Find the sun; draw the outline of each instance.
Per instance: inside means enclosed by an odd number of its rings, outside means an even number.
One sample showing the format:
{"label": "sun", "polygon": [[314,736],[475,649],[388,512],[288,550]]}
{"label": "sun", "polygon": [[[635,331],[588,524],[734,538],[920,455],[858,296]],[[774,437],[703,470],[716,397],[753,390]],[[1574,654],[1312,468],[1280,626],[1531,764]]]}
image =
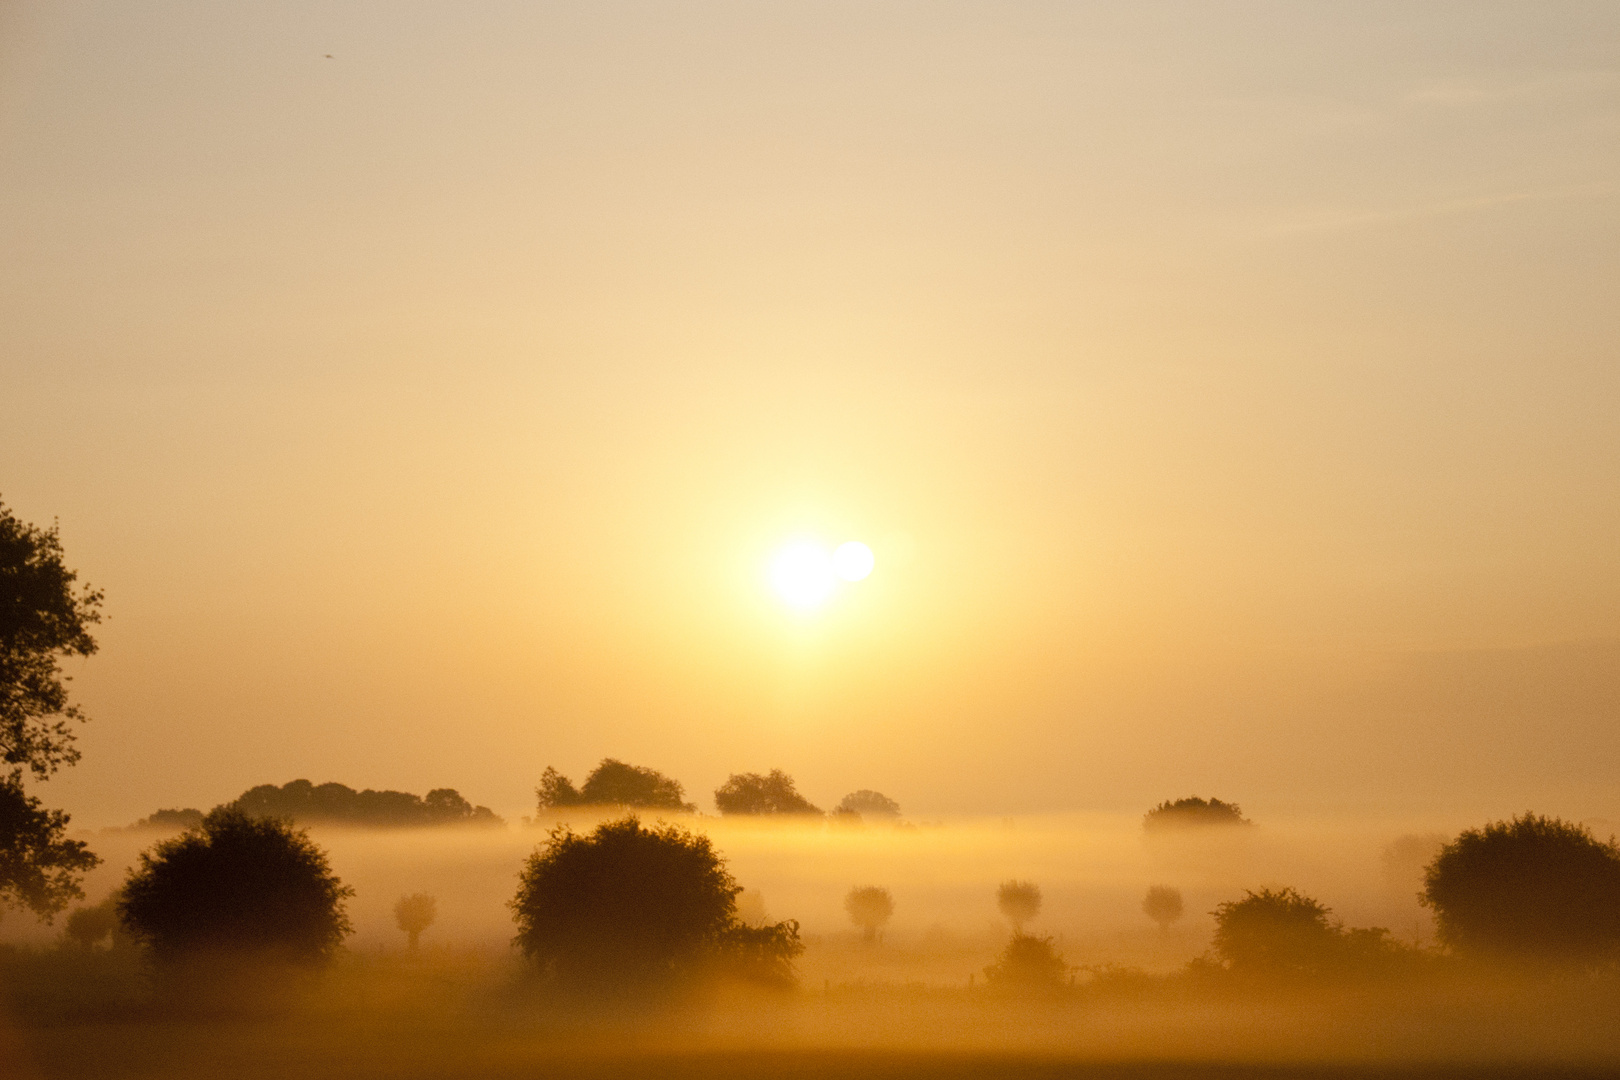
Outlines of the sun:
{"label": "sun", "polygon": [[869,576],[875,566],[875,558],[869,546],[859,541],[847,541],[830,553],[816,541],[803,540],[792,543],[780,550],[770,562],[769,577],[772,588],[789,606],[801,611],[809,611],[820,607],[828,601],[841,582],[858,582]]}
{"label": "sun", "polygon": [[833,568],[837,575],[845,581],[854,582],[862,580],[869,576],[875,565],[875,557],[870,547],[864,543],[852,540],[842,544],[837,548],[832,557]]}

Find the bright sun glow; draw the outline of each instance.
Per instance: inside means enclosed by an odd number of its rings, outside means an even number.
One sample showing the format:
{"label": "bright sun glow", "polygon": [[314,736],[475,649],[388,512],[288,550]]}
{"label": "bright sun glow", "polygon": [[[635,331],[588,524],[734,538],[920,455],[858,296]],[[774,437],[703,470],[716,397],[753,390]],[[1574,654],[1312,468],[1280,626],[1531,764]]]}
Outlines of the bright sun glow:
{"label": "bright sun glow", "polygon": [[849,582],[857,582],[867,577],[872,571],[875,561],[872,551],[867,545],[858,541],[850,541],[840,545],[831,556],[821,545],[811,541],[801,541],[790,545],[777,554],[770,564],[770,581],[777,594],[793,608],[808,610],[819,607],[829,599],[839,579]]}
{"label": "bright sun glow", "polygon": [[834,570],[840,578],[852,582],[863,580],[870,574],[875,564],[875,557],[870,547],[860,541],[849,541],[837,547],[832,559]]}

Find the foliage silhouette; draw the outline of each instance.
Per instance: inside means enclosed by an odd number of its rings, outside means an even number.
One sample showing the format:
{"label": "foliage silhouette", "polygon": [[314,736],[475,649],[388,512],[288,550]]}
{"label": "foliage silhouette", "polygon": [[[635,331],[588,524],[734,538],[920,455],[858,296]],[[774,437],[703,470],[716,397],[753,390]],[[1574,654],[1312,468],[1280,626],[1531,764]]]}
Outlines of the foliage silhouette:
{"label": "foliage silhouette", "polygon": [[253,787],[228,805],[254,818],[284,817],[300,823],[370,827],[419,827],[449,825],[501,826],[505,823],[487,807],[474,807],[454,789],[434,789],[424,797],[392,790],[355,790],[339,783],[314,784],[301,778],[278,787],[270,784]]}
{"label": "foliage silhouette", "polygon": [[869,943],[875,942],[879,932],[892,916],[894,908],[893,898],[887,889],[876,886],[852,887],[846,895],[844,905],[846,912],[853,923],[863,929],[863,940]]}
{"label": "foliage silhouette", "polygon": [[796,921],[751,928],[737,920],[735,897],[741,891],[708,837],[666,823],[648,828],[634,817],[604,823],[583,837],[559,825],[531,855],[520,873],[520,888],[510,905],[519,930],[514,942],[532,964],[570,988],[599,991],[655,989],[718,965],[759,977],[791,978],[791,960],[802,950]]}
{"label": "foliage silhouette", "polygon": [[1235,971],[1274,973],[1315,972],[1326,966],[1337,943],[1338,930],[1329,920],[1330,909],[1290,887],[1277,890],[1248,891],[1243,900],[1223,902],[1215,910],[1216,928],[1213,941],[1214,952]]}
{"label": "foliage silhouette", "polygon": [[1212,826],[1247,826],[1253,823],[1244,818],[1238,805],[1213,798],[1206,800],[1193,795],[1187,798],[1163,802],[1144,815],[1144,828],[1152,832],[1187,827]]}
{"label": "foliage silhouette", "polygon": [[401,897],[394,906],[393,911],[397,927],[408,935],[408,948],[414,952],[418,947],[420,935],[436,921],[436,899],[429,894],[418,893]]}
{"label": "foliage silhouette", "polygon": [[864,819],[870,818],[898,819],[902,813],[898,803],[877,791],[863,789],[844,796],[835,809],[835,813],[855,814]]}
{"label": "foliage silhouette", "polygon": [[995,963],[984,969],[987,985],[994,989],[1019,992],[1055,991],[1063,987],[1069,967],[1057,951],[1050,936],[1036,936],[1015,932]]}
{"label": "foliage silhouette", "polygon": [[1184,912],[1183,898],[1179,890],[1168,886],[1156,885],[1149,888],[1142,904],[1142,910],[1150,919],[1159,924],[1161,932],[1168,932],[1170,925],[1181,918]]}
{"label": "foliage silhouette", "polygon": [[92,655],[98,647],[88,628],[100,621],[101,591],[86,587],[75,591],[76,573],[66,568],[57,527],[44,530],[21,521],[0,502],[0,765],[10,767],[0,772],[0,904],[25,907],[47,921],[83,894],[78,884],[83,873],[100,862],[82,842],[65,839],[69,814],[44,809],[40,800],[27,794],[22,783],[25,771],[40,781],[80,759],[72,726],[86,718],[69,700],[61,658]]}
{"label": "foliage silhouette", "polygon": [[64,929],[65,937],[83,949],[94,949],[102,940],[112,938],[119,929],[116,893],[96,905],[80,907],[69,913]]}
{"label": "foliage silhouette", "polygon": [[327,962],[351,929],[343,903],[354,893],[331,872],[326,854],[302,832],[283,819],[256,818],[231,807],[213,810],[196,829],[157,844],[143,854],[124,885],[118,907],[122,923],[162,967],[207,955],[246,956],[301,966],[318,966]]}
{"label": "foliage silhouette", "polygon": [[61,811],[44,809],[39,798],[28,795],[16,770],[0,780],[0,900],[10,905],[25,907],[47,923],[73,900],[83,898],[80,876],[102,861],[89,851],[86,843],[65,837],[69,816]]}
{"label": "foliage silhouette", "polygon": [[544,810],[584,805],[584,798],[568,778],[564,776],[554,768],[548,766],[544,771],[539,785],[536,790],[539,809]]}
{"label": "foliage silhouette", "polygon": [[723,815],[821,815],[822,811],[797,792],[792,778],[781,769],[774,769],[767,775],[752,773],[733,774],[714,794],[716,806]]}
{"label": "foliage silhouette", "polygon": [[1042,905],[1042,896],[1040,888],[1032,882],[1009,880],[999,886],[997,894],[998,909],[1013,925],[1015,934],[1022,934],[1024,926],[1038,916]]}
{"label": "foliage silhouette", "polygon": [[568,779],[552,767],[546,768],[536,793],[540,810],[579,806],[606,806],[687,812],[696,811],[696,805],[685,802],[683,785],[652,768],[630,765],[612,758],[604,758],[587,777],[581,789],[576,789]]}
{"label": "foliage silhouette", "polygon": [[77,575],[65,567],[57,527],[46,530],[21,522],[0,502],[0,761],[42,779],[79,759],[70,722],[83,721],[83,714],[68,701],[66,682],[58,661],[65,656],[91,656],[98,649],[88,627],[100,621],[101,592],[88,587],[74,591]]}
{"label": "foliage silhouette", "polygon": [[182,830],[196,827],[204,819],[204,811],[193,808],[159,809],[147,817],[134,823],[130,828],[135,829],[143,829]]}
{"label": "foliage silhouette", "polygon": [[1620,955],[1620,848],[1597,840],[1585,827],[1527,812],[1521,817],[1465,831],[1440,851],[1428,868],[1420,901],[1435,911],[1437,933],[1441,942],[1459,954],[1513,961],[1572,963],[1608,962]]}

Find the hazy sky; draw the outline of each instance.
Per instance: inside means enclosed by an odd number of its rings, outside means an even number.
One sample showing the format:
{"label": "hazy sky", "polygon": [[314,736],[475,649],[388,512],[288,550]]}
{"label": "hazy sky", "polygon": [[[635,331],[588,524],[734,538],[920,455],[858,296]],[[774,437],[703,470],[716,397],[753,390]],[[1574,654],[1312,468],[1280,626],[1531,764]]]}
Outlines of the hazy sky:
{"label": "hazy sky", "polygon": [[[81,1],[0,6],[0,496],[25,520],[59,519],[72,564],[108,594],[102,654],[73,668],[88,712],[84,762],[48,792],[88,824],[124,822],[160,806],[212,805],[255,783],[304,778],[419,791],[442,785],[516,815],[547,763],[576,776],[607,754],[670,771],[702,802],[728,772],[786,767],[815,801],[874,786],[917,813],[1135,807],[1194,792],[1237,799],[1257,814],[1353,808],[1620,815],[1620,4],[1592,3],[1033,2],[147,3]],[[772,551],[802,535],[871,543],[878,569],[813,616],[787,611],[764,581]]]}

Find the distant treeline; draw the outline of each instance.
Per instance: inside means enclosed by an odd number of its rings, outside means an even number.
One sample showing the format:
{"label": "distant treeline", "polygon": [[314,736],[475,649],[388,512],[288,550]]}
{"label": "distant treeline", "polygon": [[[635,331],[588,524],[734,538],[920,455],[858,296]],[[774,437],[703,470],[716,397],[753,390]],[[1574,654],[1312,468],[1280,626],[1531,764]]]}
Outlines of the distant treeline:
{"label": "distant treeline", "polygon": [[1144,816],[1144,827],[1151,831],[1156,830],[1204,826],[1246,826],[1254,824],[1242,815],[1241,808],[1235,803],[1224,802],[1217,798],[1204,799],[1193,796],[1172,801],[1161,802]]}
{"label": "distant treeline", "polygon": [[[553,767],[546,767],[535,793],[541,813],[579,807],[601,807],[696,812],[696,805],[686,801],[682,783],[654,769],[607,758],[602,760],[579,787]],[[713,795],[719,813],[729,816],[792,815],[802,817],[822,817],[825,813],[797,791],[793,778],[779,768],[766,773],[735,773]],[[865,789],[848,794],[831,813],[833,817],[858,821],[866,818],[898,819],[902,810],[897,802],[878,792]]]}
{"label": "distant treeline", "polygon": [[[335,781],[318,785],[300,778],[279,787],[270,783],[253,787],[222,807],[238,810],[253,818],[288,818],[300,823],[380,828],[427,827],[453,825],[502,826],[505,822],[486,806],[473,806],[453,788],[431,789],[426,796],[391,790],[356,790]],[[206,815],[199,809],[161,809],[135,825],[140,828],[190,828],[200,824]]]}

